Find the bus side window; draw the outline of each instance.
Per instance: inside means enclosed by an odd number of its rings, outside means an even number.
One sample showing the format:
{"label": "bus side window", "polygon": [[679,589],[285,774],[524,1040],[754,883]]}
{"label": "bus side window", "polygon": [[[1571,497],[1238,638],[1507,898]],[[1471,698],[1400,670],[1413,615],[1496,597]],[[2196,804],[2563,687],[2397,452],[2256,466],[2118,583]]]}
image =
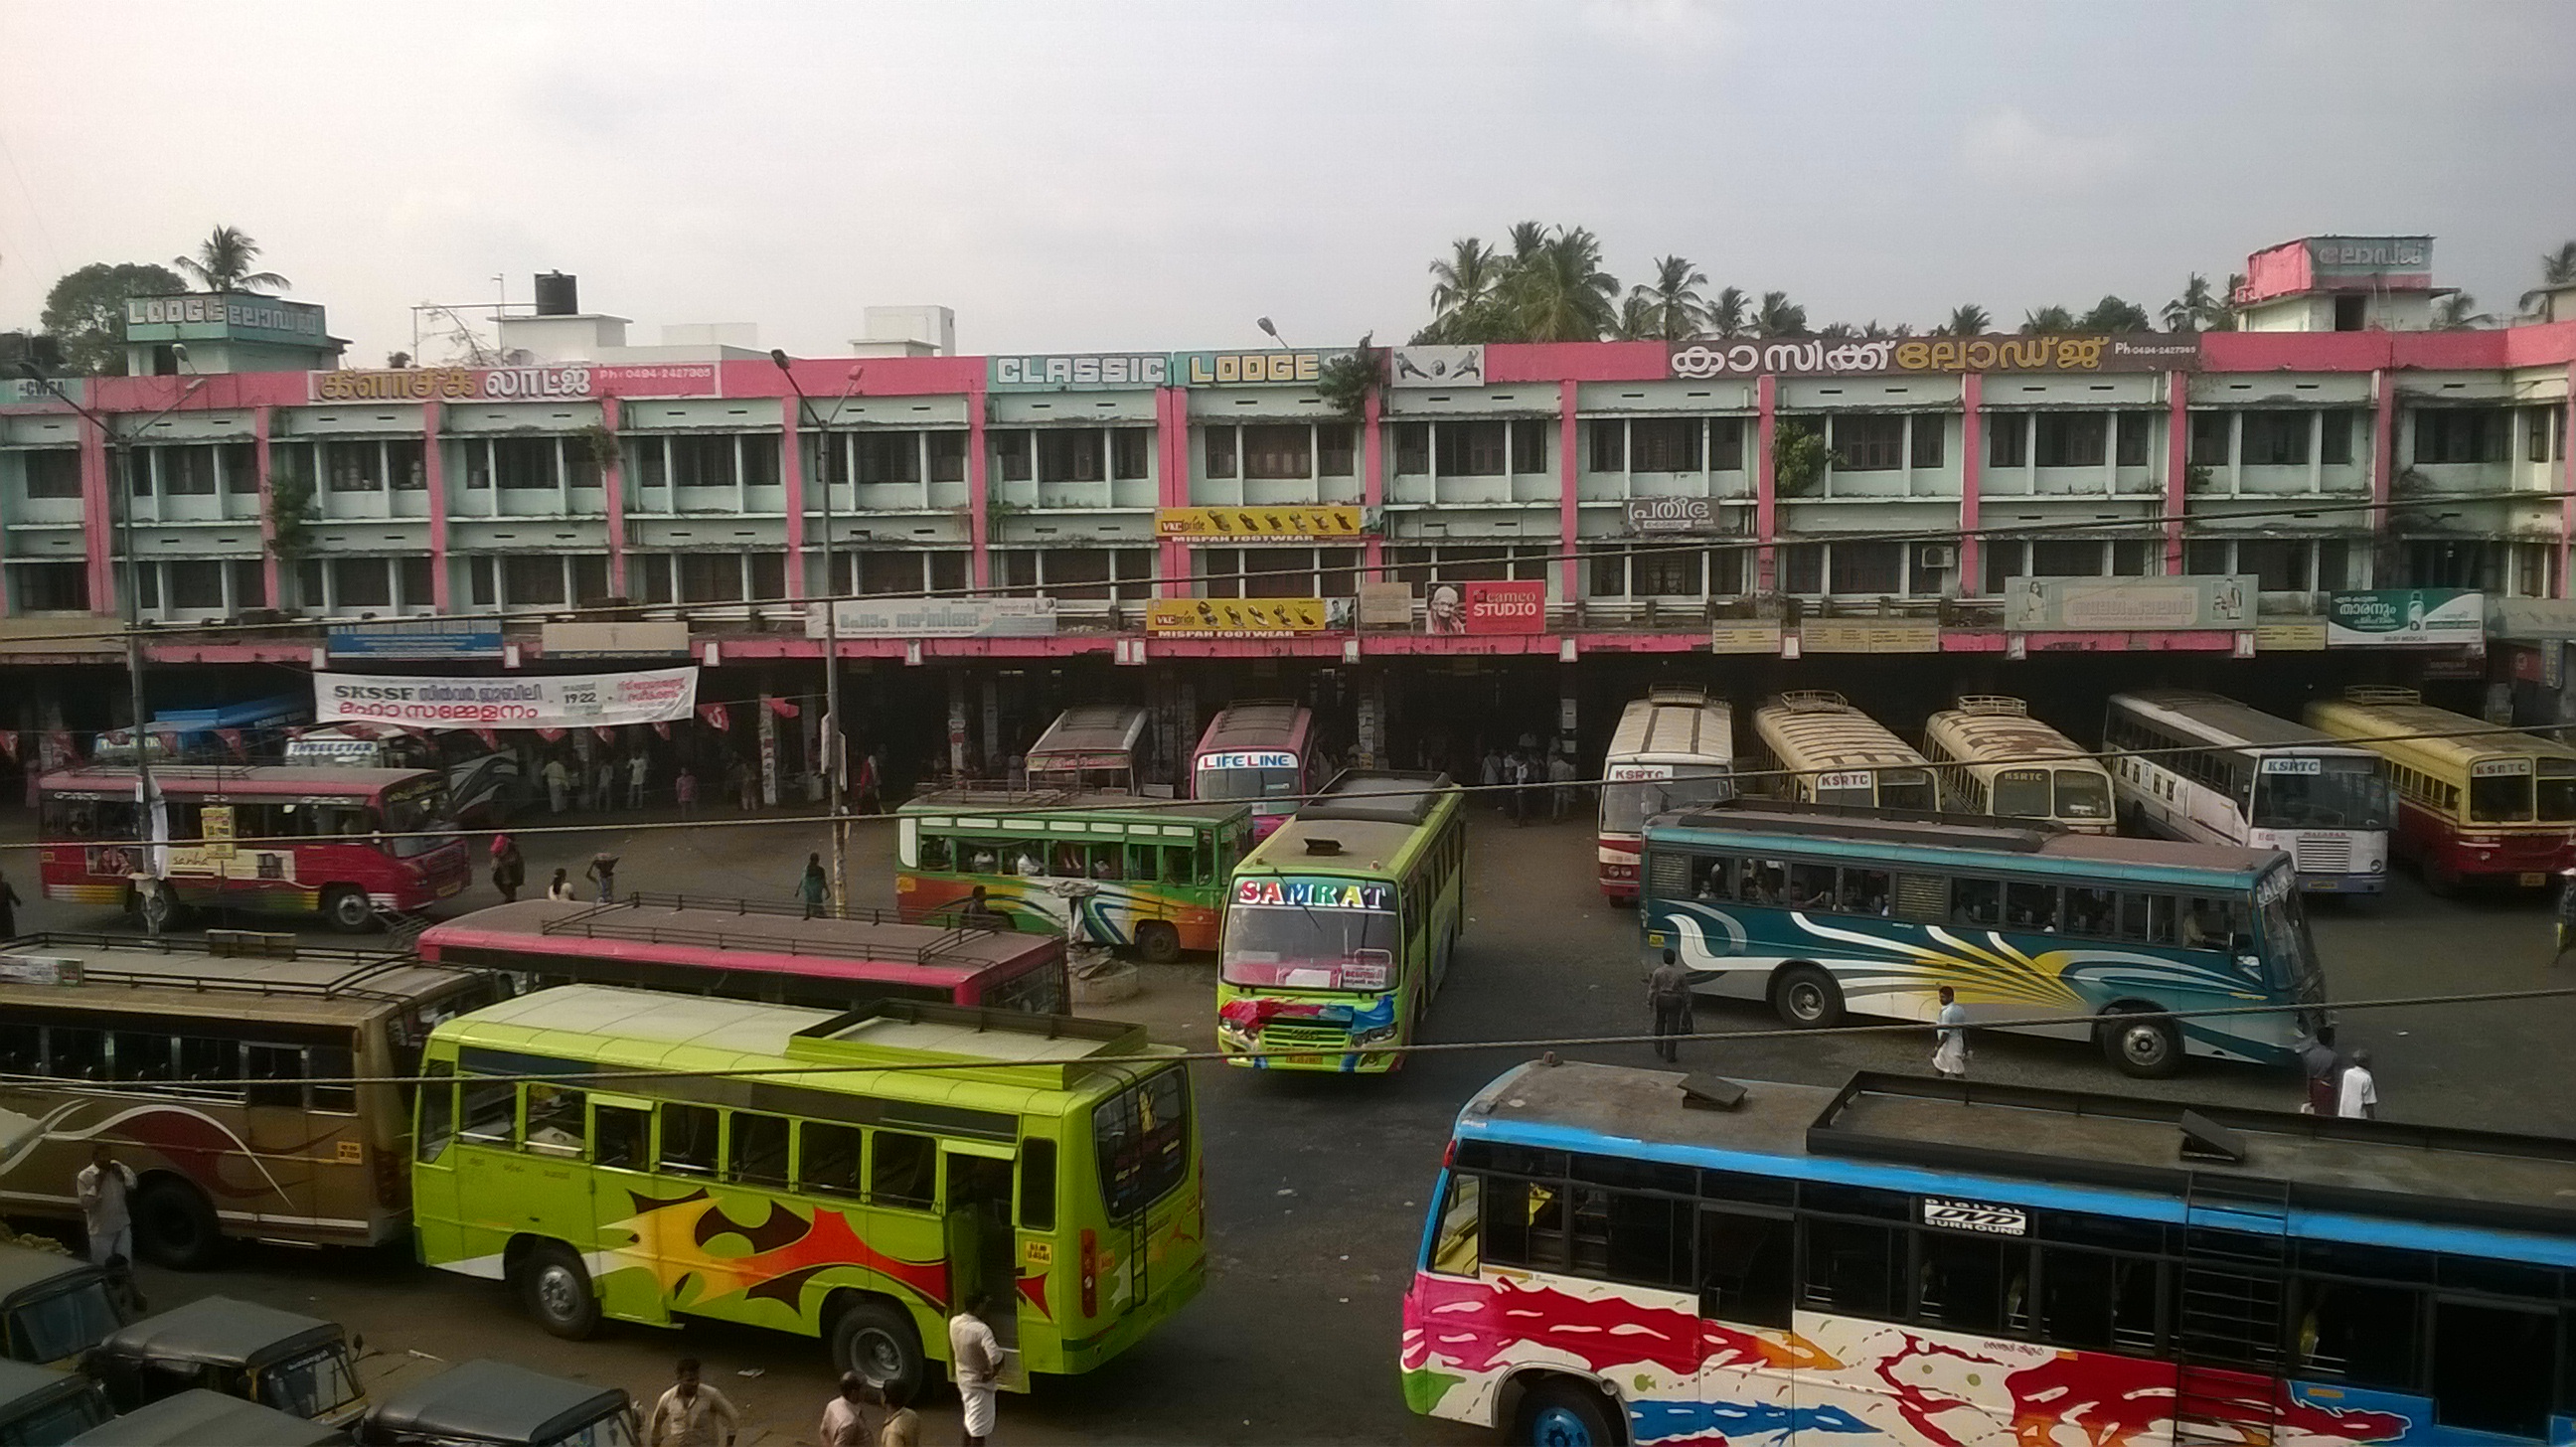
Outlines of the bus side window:
{"label": "bus side window", "polygon": [[1884,916],[1890,912],[1891,878],[1887,871],[1847,868],[1841,871],[1841,892],[1838,902],[1839,908],[1846,912]]}
{"label": "bus side window", "polygon": [[1021,1230],[1052,1231],[1056,1223],[1056,1142],[1039,1138],[1027,1138],[1021,1144],[1018,1177],[1017,1221]]}
{"label": "bus side window", "polygon": [[1777,904],[1782,901],[1782,891],[1785,884],[1785,872],[1778,861],[1745,860],[1739,865],[1737,890],[1739,899],[1744,903]]}
{"label": "bus side window", "polygon": [[1052,873],[1055,877],[1078,879],[1090,877],[1084,846],[1077,843],[1059,842],[1055,845]]}
{"label": "bus side window", "polygon": [[798,1123],[800,1153],[796,1172],[800,1190],[858,1198],[862,1193],[863,1131],[857,1127],[808,1122]]}
{"label": "bus side window", "polygon": [[1811,1307],[1885,1320],[1892,1315],[1896,1300],[1896,1230],[1888,1226],[1812,1218],[1805,1225],[1804,1302]]}
{"label": "bus side window", "polygon": [[1700,1315],[1736,1325],[1786,1327],[1791,1324],[1793,1294],[1794,1222],[1785,1219],[1703,1209],[1699,1218]]}
{"label": "bus side window", "polygon": [[415,1159],[422,1163],[434,1163],[443,1153],[453,1132],[455,1114],[454,1085],[443,1077],[450,1076],[451,1068],[447,1062],[432,1062],[423,1073],[431,1079],[419,1089],[418,1123],[415,1135]]}
{"label": "bus side window", "polygon": [[303,1085],[304,1067],[301,1047],[252,1043],[246,1047],[247,1101],[249,1105],[300,1108],[304,1105]]}
{"label": "bus side window", "polygon": [[1162,850],[1163,858],[1161,881],[1168,884],[1185,884],[1193,882],[1191,871],[1191,849],[1184,845],[1165,845]]}
{"label": "bus side window", "polygon": [[470,1079],[464,1083],[461,1140],[487,1144],[508,1144],[514,1141],[516,1132],[516,1088],[508,1080]]}
{"label": "bus side window", "polygon": [[1441,1225],[1429,1266],[1430,1271],[1441,1274],[1473,1277],[1479,1272],[1479,1242],[1481,1177],[1465,1172],[1452,1172],[1441,1214]]}
{"label": "bus side window", "polygon": [[1993,926],[2002,923],[2001,886],[1993,879],[1960,878],[1953,883],[1953,923],[1972,926]]}
{"label": "bus side window", "polygon": [[2184,948],[2211,949],[2226,949],[2244,933],[2242,920],[2229,899],[2195,896],[2182,898],[2178,927],[2180,942]]}
{"label": "bus side window", "polygon": [[39,1025],[10,1022],[0,1024],[0,1073],[16,1075],[37,1075],[42,1073],[42,1041]]}
{"label": "bus side window", "polygon": [[1094,844],[1089,846],[1090,864],[1090,877],[1097,880],[1122,880],[1125,876],[1121,861],[1121,846],[1114,844]]}
{"label": "bus side window", "polygon": [[2152,1353],[2155,1346],[2159,1267],[2155,1261],[2067,1247],[2044,1246],[2039,1334],[2044,1342],[2064,1348]]}
{"label": "bus side window", "polygon": [[1195,870],[1190,879],[1194,883],[1214,880],[1216,873],[1214,845],[1210,837],[1204,833],[1199,836],[1195,846]]}
{"label": "bus side window", "polygon": [[336,1084],[313,1083],[308,1085],[313,1109],[347,1113],[356,1111],[355,1067],[353,1053],[349,1047],[338,1045],[316,1045],[308,1048],[309,1075],[316,1081],[337,1080]]}
{"label": "bus side window", "polygon": [[584,1144],[585,1091],[548,1082],[533,1082],[526,1086],[524,1148],[536,1153],[558,1156],[579,1156]]}
{"label": "bus side window", "polygon": [[114,1079],[121,1081],[165,1081],[171,1078],[171,1057],[174,1046],[174,1037],[116,1030],[110,1039]]}
{"label": "bus side window", "polygon": [[1573,1188],[1573,1270],[1577,1274],[1631,1284],[1678,1290],[1690,1288],[1691,1203],[1664,1197],[1576,1184]]}
{"label": "bus side window", "polygon": [[789,1125],[784,1117],[744,1111],[731,1112],[727,1121],[726,1180],[782,1188],[788,1184]]}
{"label": "bus side window", "polygon": [[2117,937],[2125,941],[2164,944],[2173,943],[2173,899],[2168,896],[2137,893],[2122,893]]}
{"label": "bus side window", "polygon": [[931,1137],[882,1129],[874,1132],[870,1170],[870,1204],[930,1208],[936,1201],[935,1179],[936,1147]]}
{"label": "bus side window", "polygon": [[1156,850],[1152,844],[1130,843],[1124,846],[1126,857],[1124,878],[1151,883],[1156,877]]}
{"label": "bus side window", "polygon": [[2006,896],[2008,924],[2015,929],[2055,932],[2059,923],[2058,892],[2056,886],[2016,882],[2007,887]]}
{"label": "bus side window", "polygon": [[1837,893],[1837,869],[1829,864],[1796,863],[1789,867],[1786,902],[1793,908],[1812,909],[1827,909],[1833,907]]}
{"label": "bus side window", "polygon": [[2072,934],[2104,938],[2113,937],[2118,893],[2107,888],[2070,886],[2065,889],[2065,932]]}
{"label": "bus side window", "polygon": [[1989,1333],[2026,1323],[2028,1315],[2029,1246],[2026,1242],[1961,1232],[1927,1230],[1920,1233],[1914,1318],[1956,1330]]}
{"label": "bus side window", "polygon": [[919,869],[945,871],[951,868],[952,844],[946,836],[923,836],[919,843]]}
{"label": "bus side window", "polygon": [[191,1094],[237,1095],[239,1091],[241,1046],[236,1040],[189,1036],[178,1038],[178,1082],[191,1087]]}
{"label": "bus side window", "polygon": [[651,1117],[647,1110],[596,1103],[593,1107],[592,1141],[594,1162],[601,1166],[633,1171],[649,1169]]}
{"label": "bus side window", "polygon": [[659,1169],[668,1173],[713,1174],[718,1159],[719,1113],[712,1107],[664,1102],[659,1108],[660,1122]]}
{"label": "bus side window", "polygon": [[47,1073],[57,1079],[91,1081],[104,1080],[107,1075],[106,1042],[104,1031],[96,1029],[54,1025],[47,1032]]}
{"label": "bus side window", "polygon": [[1562,1269],[1564,1257],[1565,1220],[1562,1190],[1558,1185],[1489,1177],[1483,1185],[1484,1208],[1480,1233],[1483,1255],[1500,1265]]}

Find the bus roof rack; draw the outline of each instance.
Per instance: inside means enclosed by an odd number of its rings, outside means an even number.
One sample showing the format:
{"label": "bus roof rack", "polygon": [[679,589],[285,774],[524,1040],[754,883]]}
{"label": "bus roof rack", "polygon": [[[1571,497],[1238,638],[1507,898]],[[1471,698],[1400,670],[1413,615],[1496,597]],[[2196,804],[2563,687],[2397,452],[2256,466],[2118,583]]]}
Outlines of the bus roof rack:
{"label": "bus roof rack", "polygon": [[1959,695],[1953,702],[1958,712],[1973,714],[2004,714],[2027,717],[2029,713],[2028,703],[2019,697],[2000,695]]}
{"label": "bus roof rack", "polygon": [[1674,684],[1667,683],[1651,685],[1647,698],[1651,704],[1700,705],[1709,701],[1709,694],[1706,686],[1695,684]]}
{"label": "bus roof rack", "polygon": [[1782,690],[1773,700],[1777,705],[1795,711],[1817,711],[1846,709],[1850,707],[1845,696],[1835,690],[1819,689]]}
{"label": "bus roof rack", "polygon": [[2355,684],[2344,687],[2343,699],[2356,704],[2382,706],[2421,704],[2421,691],[2409,687],[2373,684]]}
{"label": "bus roof rack", "polygon": [[[967,943],[1000,931],[977,926],[905,921],[894,911],[846,910],[838,915],[807,915],[803,905],[725,897],[635,892],[621,900],[598,903],[540,924],[538,934],[818,958],[932,964],[962,956]],[[835,926],[898,926],[873,938],[858,938],[860,931]],[[721,922],[728,917],[741,918],[745,927],[728,931]],[[916,943],[894,942],[909,935]]]}
{"label": "bus roof rack", "polygon": [[1426,820],[1452,782],[1442,772],[1350,769],[1337,774],[1311,801],[1295,812],[1300,820],[1343,820],[1418,825]]}
{"label": "bus roof rack", "polygon": [[[2070,831],[2049,820],[2021,820],[2005,823],[1996,817],[1738,796],[1662,817],[1678,827],[1723,829],[1745,827],[1758,819],[1763,832],[1821,837],[1925,843],[2033,854]],[[1936,840],[1924,837],[1929,828],[1943,831]]]}
{"label": "bus roof rack", "polygon": [[1118,1067],[1092,1065],[1093,1058],[1142,1056],[1149,1051],[1149,1035],[1142,1025],[1094,1018],[883,999],[794,1032],[784,1050],[789,1057],[830,1066],[954,1063],[963,1074],[989,1070],[1006,1083],[1026,1084],[1035,1072],[1063,1089],[1089,1070]]}
{"label": "bus roof rack", "polygon": [[[401,994],[370,988],[370,982],[389,972],[409,968],[467,973],[472,967],[428,964],[398,950],[315,947],[299,941],[281,954],[228,947],[230,943],[183,935],[137,936],[51,931],[18,936],[0,943],[0,959],[77,961],[78,969],[59,983],[104,987],[146,988],[198,993],[317,996],[326,998],[401,999]],[[236,979],[217,978],[212,969],[184,975],[98,967],[86,954],[97,950],[135,955],[194,956],[341,967],[342,973],[325,977],[319,970],[304,980],[278,975]]]}

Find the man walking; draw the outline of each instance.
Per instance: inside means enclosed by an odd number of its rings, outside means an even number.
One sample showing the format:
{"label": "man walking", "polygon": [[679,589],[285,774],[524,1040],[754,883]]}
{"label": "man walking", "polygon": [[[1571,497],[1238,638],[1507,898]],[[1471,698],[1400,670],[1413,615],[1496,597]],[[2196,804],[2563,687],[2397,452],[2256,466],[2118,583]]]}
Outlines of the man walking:
{"label": "man walking", "polygon": [[857,1371],[845,1371],[840,1378],[838,1393],[824,1408],[817,1437],[818,1447],[878,1447],[880,1426],[884,1417],[882,1395]]}
{"label": "man walking", "polygon": [[546,788],[551,813],[559,815],[566,811],[571,783],[571,775],[561,757],[549,759],[540,774]]}
{"label": "man walking", "polygon": [[2351,1119],[2375,1119],[2378,1100],[2375,1087],[2375,1078],[2370,1069],[2371,1053],[2365,1049],[2354,1051],[2350,1062],[2344,1069],[2339,1083],[2336,1116]]}
{"label": "man walking", "polygon": [[596,852],[585,871],[585,877],[595,882],[597,903],[606,904],[614,902],[615,882],[613,877],[620,857],[606,851]]}
{"label": "man walking", "polygon": [[995,1427],[997,1382],[1003,1366],[1003,1349],[980,1313],[994,1309],[989,1301],[977,1301],[962,1305],[949,1322],[951,1359],[963,1410],[963,1447],[979,1447],[988,1441]]}
{"label": "man walking", "polygon": [[2301,1047],[2300,1058],[2306,1081],[2305,1113],[2321,1116],[2338,1114],[2340,1058],[2334,1047],[2335,1026],[2321,1024],[2312,1037]]}
{"label": "man walking", "polygon": [[1491,805],[1499,811],[1508,808],[1508,801],[1499,786],[1503,783],[1504,771],[1502,757],[1498,749],[1489,748],[1482,758],[1479,771],[1479,780],[1481,788],[1486,791]]}
{"label": "man walking", "polygon": [[1576,768],[1570,757],[1561,750],[1551,754],[1547,767],[1547,776],[1550,786],[1550,812],[1553,819],[1561,821],[1568,817],[1575,797]]}
{"label": "man walking", "polygon": [[1667,949],[1662,952],[1661,963],[1650,975],[1648,996],[1654,1022],[1655,1048],[1658,1058],[1668,1063],[1678,1063],[1678,1039],[1694,1031],[1693,1004],[1687,971],[1678,964],[1676,951]]}
{"label": "man walking", "polygon": [[1966,1079],[1968,1056],[1965,1039],[1966,1009],[1956,1000],[1954,988],[1944,984],[1937,991],[1939,1006],[1937,1018],[1940,1028],[1936,1033],[1936,1048],[1933,1058],[1935,1069],[1944,1079]]}
{"label": "man walking", "polygon": [[15,910],[24,902],[4,876],[0,874],[0,939],[16,938],[17,933]]}
{"label": "man walking", "polygon": [[[739,1413],[721,1391],[700,1382],[700,1364],[696,1358],[682,1358],[675,1364],[675,1383],[657,1402],[646,1425],[643,1447],[732,1447],[739,1429]],[[717,1423],[722,1423],[722,1437],[717,1436]]]}
{"label": "man walking", "polygon": [[2561,963],[2571,948],[2576,948],[2576,866],[2560,872],[2561,886],[2556,905],[2555,943],[2556,949],[2552,962],[2553,966]]}
{"label": "man walking", "polygon": [[517,895],[525,880],[525,861],[514,840],[505,834],[495,836],[491,849],[491,882],[506,903],[516,903]]}
{"label": "man walking", "polygon": [[627,808],[631,810],[641,810],[645,804],[650,768],[649,750],[639,744],[629,758]]}
{"label": "man walking", "polygon": [[132,1169],[114,1158],[107,1143],[93,1142],[89,1165],[76,1175],[76,1193],[84,1221],[91,1262],[102,1267],[119,1258],[131,1262],[133,1253],[129,1198],[137,1182]]}
{"label": "man walking", "polygon": [[818,853],[809,853],[809,860],[798,882],[797,893],[803,905],[803,918],[814,919],[822,917],[824,904],[828,896],[829,877]]}

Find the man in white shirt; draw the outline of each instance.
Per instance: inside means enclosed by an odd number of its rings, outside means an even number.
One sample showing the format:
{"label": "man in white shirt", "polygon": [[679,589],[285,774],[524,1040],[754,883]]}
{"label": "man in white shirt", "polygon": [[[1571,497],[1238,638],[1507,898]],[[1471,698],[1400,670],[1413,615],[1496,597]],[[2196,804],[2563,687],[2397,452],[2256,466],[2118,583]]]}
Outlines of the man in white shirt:
{"label": "man in white shirt", "polygon": [[114,1159],[106,1143],[93,1143],[91,1163],[76,1176],[76,1193],[82,1209],[92,1263],[104,1266],[113,1258],[133,1259],[129,1197],[137,1182],[131,1168]]}
{"label": "man in white shirt", "polygon": [[1005,1352],[980,1314],[998,1309],[990,1298],[962,1305],[949,1323],[952,1366],[963,1409],[963,1440],[966,1447],[981,1447],[994,1432],[997,1387]]}
{"label": "man in white shirt", "polygon": [[2375,1118],[2378,1101],[2375,1088],[2375,1079],[2370,1069],[2372,1055],[2366,1050],[2357,1050],[2340,1078],[2337,1115],[2343,1118]]}
{"label": "man in white shirt", "polygon": [[1956,1000],[1954,988],[1944,984],[1936,991],[1939,1004],[1937,1020],[1941,1028],[1936,1031],[1936,1047],[1933,1062],[1939,1075],[1946,1079],[1962,1079],[1966,1078],[1968,1059],[1965,1031],[1968,1015],[1964,1007]]}

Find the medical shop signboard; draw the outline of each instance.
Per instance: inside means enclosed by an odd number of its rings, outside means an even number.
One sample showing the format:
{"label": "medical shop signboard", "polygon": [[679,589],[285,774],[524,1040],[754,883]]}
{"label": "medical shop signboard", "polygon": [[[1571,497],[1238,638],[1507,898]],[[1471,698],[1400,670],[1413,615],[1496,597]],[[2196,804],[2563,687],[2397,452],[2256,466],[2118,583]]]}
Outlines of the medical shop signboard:
{"label": "medical shop signboard", "polygon": [[2429,588],[2337,591],[2329,595],[2326,613],[2326,646],[2422,646],[2483,647],[2486,609],[2483,593],[2466,590]]}

